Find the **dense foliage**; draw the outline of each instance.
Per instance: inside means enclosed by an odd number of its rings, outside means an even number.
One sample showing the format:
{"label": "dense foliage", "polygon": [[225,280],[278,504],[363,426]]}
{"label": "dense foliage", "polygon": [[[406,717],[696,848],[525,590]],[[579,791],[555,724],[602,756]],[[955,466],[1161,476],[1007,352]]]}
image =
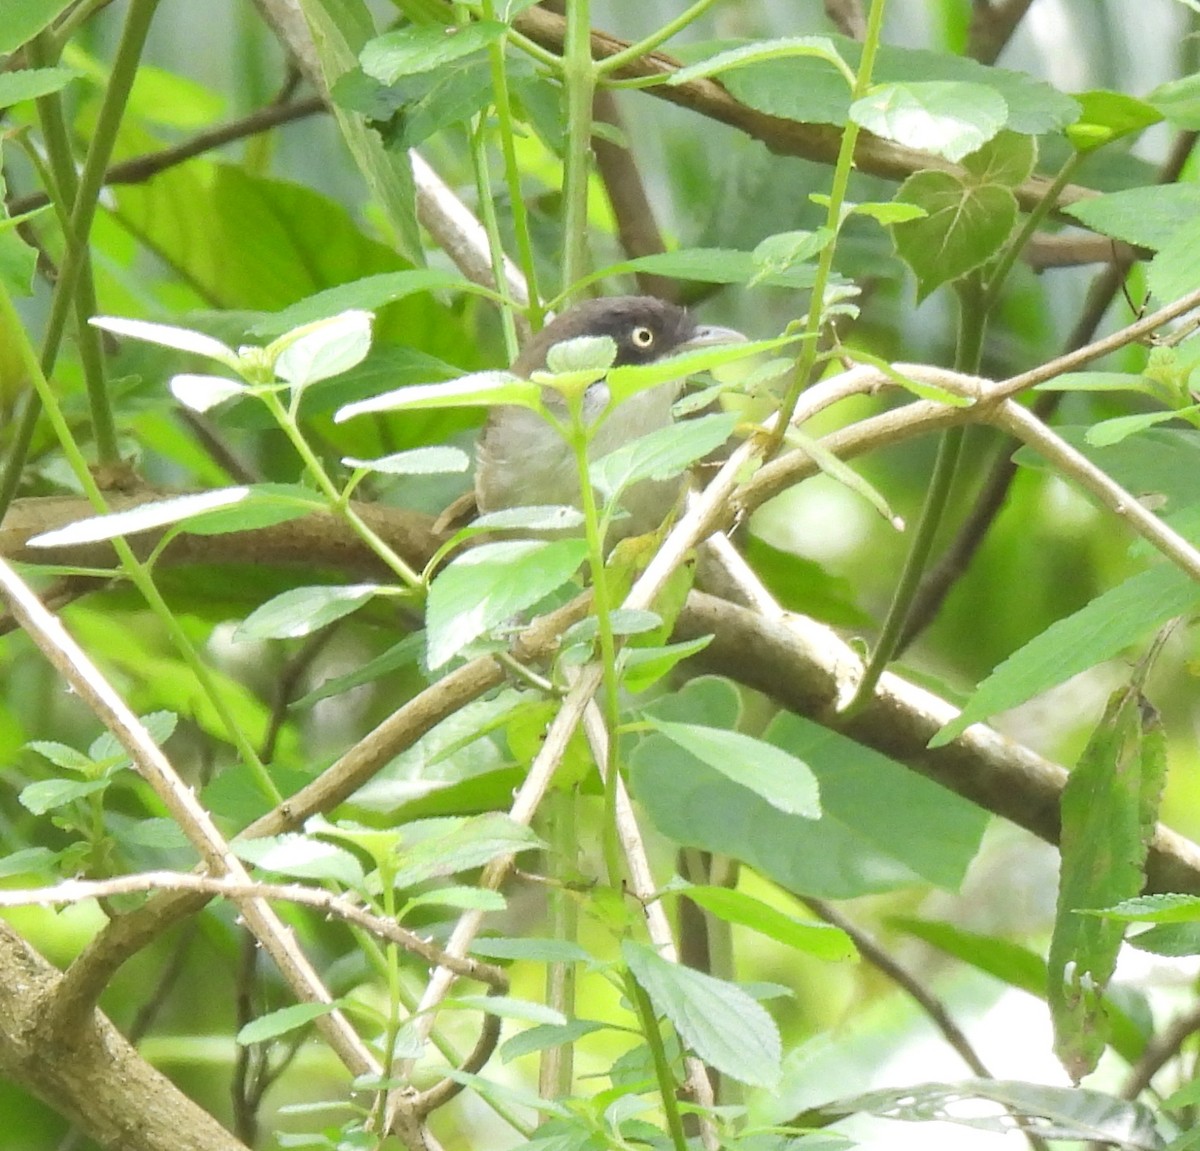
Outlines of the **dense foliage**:
{"label": "dense foliage", "polygon": [[[1190,0],[828,0],[823,4],[297,0],[158,5],[156,0],[4,0],[0,14],[0,593],[0,1105],[5,1147],[238,1148],[784,1149],[1021,1139],[1183,1149],[1194,1142],[1200,848],[1158,821],[1197,834],[1193,630],[1200,594],[1200,409],[1193,380],[1200,287],[1198,5]],[[524,406],[553,424],[579,479],[580,507],[505,508],[463,525],[440,514],[471,486],[472,445],[489,407]],[[531,380],[505,370],[531,333],[582,297],[657,294],[749,337],[641,365],[618,364],[607,336],[557,343]],[[675,422],[599,456],[590,404],[608,388],[610,412],[685,374]],[[614,542],[630,488],[691,474],[693,487],[657,531]]]}

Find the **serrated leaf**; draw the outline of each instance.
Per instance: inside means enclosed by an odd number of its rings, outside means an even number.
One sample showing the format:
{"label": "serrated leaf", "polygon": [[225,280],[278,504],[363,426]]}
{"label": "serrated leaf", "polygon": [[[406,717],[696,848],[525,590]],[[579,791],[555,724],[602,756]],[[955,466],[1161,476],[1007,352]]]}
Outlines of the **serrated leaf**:
{"label": "serrated leaf", "polygon": [[434,579],[429,592],[426,615],[428,664],[432,670],[441,666],[468,644],[554,592],[574,576],[586,558],[587,542],[576,538],[550,541],[513,541],[481,545],[456,558]]}
{"label": "serrated leaf", "polygon": [[22,806],[35,815],[42,815],[107,788],[109,780],[105,779],[83,780],[79,781],[73,780],[50,779],[31,783],[22,789],[18,798]]}
{"label": "serrated leaf", "polygon": [[461,473],[470,467],[470,459],[466,453],[459,449],[447,446],[429,446],[395,453],[373,460],[344,457],[342,463],[346,466],[387,475],[423,475]]}
{"label": "serrated leaf", "polygon": [[506,898],[498,892],[483,888],[454,885],[421,893],[408,900],[405,906],[405,915],[420,906],[434,906],[449,907],[459,910],[476,910],[490,912],[504,911],[508,905]]}
{"label": "serrated leaf", "polygon": [[10,55],[44,29],[48,28],[61,13],[71,6],[72,0],[5,0],[5,20],[0,25],[0,55]]}
{"label": "serrated leaf", "polygon": [[537,384],[521,379],[506,371],[486,371],[439,383],[410,385],[364,400],[345,405],[336,412],[334,421],[340,423],[359,415],[377,412],[487,406],[510,404],[541,410],[541,389]]}
{"label": "serrated leaf", "polygon": [[[500,1046],[499,1053],[502,1062],[507,1063],[521,1056],[568,1044],[573,1044],[583,1037],[596,1031],[606,1029],[607,1025],[592,1020],[576,1019],[559,1026],[539,1025],[514,1035]],[[552,1151],[548,1146],[544,1151]],[[560,1151],[568,1151],[565,1147]]]}
{"label": "serrated leaf", "polygon": [[457,274],[441,269],[417,268],[368,276],[318,292],[255,323],[248,330],[251,335],[262,338],[271,338],[322,319],[355,310],[371,312],[387,304],[413,294],[441,290],[465,291],[471,286]]}
{"label": "serrated leaf", "polygon": [[[809,1123],[824,1124],[854,1115],[867,1114],[898,1120],[926,1123],[933,1121],[951,1122],[987,1131],[1007,1133],[1020,1129],[1023,1118],[1037,1121],[1032,1124],[1042,1138],[1110,1144],[1133,1151],[1162,1151],[1162,1142],[1157,1133],[1154,1114],[1141,1103],[1128,1102],[1105,1092],[1080,1088],[1054,1087],[1017,1081],[976,1079],[952,1083],[930,1083],[878,1090],[825,1104],[804,1113]],[[990,1101],[998,1106],[985,1111],[977,1105],[964,1109],[964,1101]]]}
{"label": "serrated leaf", "polygon": [[884,83],[873,86],[867,95],[851,104],[850,119],[877,135],[915,149],[934,153],[956,162],[981,147],[1004,127],[1008,118],[1008,108],[1002,96],[992,88],[977,84],[952,81],[930,81],[926,82]]}
{"label": "serrated leaf", "polygon": [[856,81],[854,75],[829,37],[805,36],[753,42],[718,54],[673,72],[667,80],[668,85],[676,85],[753,64],[792,58],[811,57],[823,60],[837,68],[850,89]]}
{"label": "serrated leaf", "polygon": [[783,273],[796,264],[811,260],[833,241],[834,234],[830,229],[822,227],[814,231],[794,231],[775,234],[767,237],[757,245],[752,254],[753,259],[760,271],[748,285],[753,286],[770,275]]}
{"label": "serrated leaf", "polygon": [[1193,184],[1170,184],[1134,188],[1090,198],[1068,206],[1063,210],[1089,228],[1120,240],[1157,251],[1169,247],[1177,231],[1200,215],[1200,186]]}
{"label": "serrated leaf", "polygon": [[782,1049],[778,1029],[770,1016],[757,1002],[737,986],[665,960],[651,948],[627,940],[622,943],[622,955],[632,975],[649,998],[657,1014],[669,1020],[685,1044],[705,1063],[747,1085],[774,1088],[781,1077]]}
{"label": "serrated leaf", "polygon": [[548,349],[546,355],[546,370],[553,375],[570,375],[580,372],[598,379],[613,364],[617,355],[617,344],[611,336],[580,336],[556,342]]}
{"label": "serrated leaf", "polygon": [[733,413],[719,413],[677,423],[651,432],[625,444],[590,465],[589,472],[593,485],[610,499],[634,484],[646,480],[665,480],[680,474],[726,441],[737,423],[737,415]]}
{"label": "serrated leaf", "polygon": [[259,1017],[242,1027],[236,1037],[236,1041],[241,1047],[268,1041],[306,1026],[315,1020],[338,1010],[340,1002],[326,1003],[304,1003],[292,1005]]}
{"label": "serrated leaf", "polygon": [[368,42],[361,51],[359,59],[365,73],[385,84],[393,84],[402,77],[432,71],[486,48],[507,32],[507,26],[497,21],[480,20],[464,26],[450,25],[412,25],[387,33]]}
{"label": "serrated leaf", "polygon": [[1096,447],[1109,446],[1158,423],[1200,412],[1200,403],[1177,410],[1166,410],[1112,418],[1093,425],[1088,430],[1086,437],[1088,443]]}
{"label": "serrated leaf", "polygon": [[297,390],[344,373],[363,361],[370,349],[373,315],[364,311],[349,311],[333,317],[317,321],[280,338],[275,345],[283,344],[283,349],[273,362],[276,375]]}
{"label": "serrated leaf", "polygon": [[253,611],[236,629],[233,636],[235,641],[293,638],[308,635],[355,611],[382,590],[378,584],[359,584],[355,585],[323,585],[291,589],[273,598]]}
{"label": "serrated leaf", "polygon": [[247,394],[249,390],[244,383],[223,377],[202,374],[182,373],[171,378],[169,386],[171,392],[180,403],[194,411],[203,413],[229,399]]}
{"label": "serrated leaf", "polygon": [[32,100],[60,90],[81,74],[73,69],[62,67],[51,67],[10,71],[0,74],[0,109],[5,109],[27,100]]}
{"label": "serrated leaf", "polygon": [[648,717],[648,725],[707,766],[763,798],[773,807],[785,813],[815,819],[821,816],[817,782],[808,765],[778,747],[735,731],[692,724],[671,723]]}
{"label": "serrated leaf", "polygon": [[1113,657],[1168,620],[1191,610],[1200,602],[1200,587],[1176,567],[1163,565],[1144,571],[1102,594],[1074,614],[1056,622],[999,665],[978,687],[958,717],[939,731],[930,742],[930,748],[946,745],[973,723],[985,721],[990,716],[1008,710],[1096,664]]}
{"label": "serrated leaf", "polygon": [[741,891],[724,887],[693,885],[672,887],[671,893],[688,899],[724,921],[746,927],[790,947],[829,961],[843,961],[857,958],[858,952],[850,936],[840,929],[819,921],[799,919]]}
{"label": "serrated leaf", "polygon": [[1151,104],[1126,93],[1106,90],[1093,90],[1073,95],[1083,110],[1080,118],[1065,129],[1065,135],[1078,152],[1087,153],[1125,136],[1138,133],[1163,119],[1162,113]]}
{"label": "serrated leaf", "polygon": [[233,840],[232,847],[239,859],[265,870],[290,877],[318,881],[332,881],[350,888],[361,888],[364,878],[363,868],[358,859],[352,852],[314,836],[296,833],[250,840]]}
{"label": "serrated leaf", "polygon": [[149,502],[123,511],[85,519],[34,537],[27,541],[31,547],[55,547],[97,542],[179,523],[191,517],[235,504],[245,499],[251,492],[250,487],[241,486],[174,497],[166,500]]}
{"label": "serrated leaf", "polygon": [[579,509],[566,505],[532,505],[505,509],[480,515],[470,525],[472,529],[488,530],[522,530],[532,532],[565,531],[580,527],[585,522],[583,514]]}
{"label": "serrated leaf", "polygon": [[1176,128],[1190,131],[1200,129],[1200,73],[1194,72],[1188,76],[1161,84],[1149,93],[1145,100],[1151,105]]}
{"label": "serrated leaf", "polygon": [[398,850],[393,882],[397,888],[406,888],[429,879],[445,877],[460,871],[485,865],[495,858],[544,847],[543,841],[528,828],[499,813],[488,814],[462,819],[429,820],[423,825],[428,837]]}
{"label": "serrated leaf", "polygon": [[921,171],[908,178],[897,194],[897,200],[916,204],[927,212],[926,218],[896,224],[892,229],[897,252],[912,269],[918,280],[918,298],[922,299],[942,284],[959,279],[994,256],[1008,237],[1017,218],[1017,204],[1011,190],[999,185],[968,186],[949,173],[934,171]]}
{"label": "serrated leaf", "polygon": [[77,749],[56,741],[31,741],[24,746],[28,749],[41,756],[59,768],[80,773],[85,773],[94,766],[92,758]]}
{"label": "serrated leaf", "polygon": [[542,963],[592,963],[592,956],[578,944],[570,940],[535,937],[507,937],[485,936],[475,940],[470,948],[471,954],[490,959],[524,960]]}
{"label": "serrated leaf", "polygon": [[1123,900],[1113,905],[1091,910],[1091,914],[1098,914],[1130,922],[1145,922],[1159,924],[1191,923],[1200,921],[1200,896],[1176,893],[1136,896]]}
{"label": "serrated leaf", "polygon": [[645,364],[619,366],[608,371],[606,379],[614,404],[619,404],[636,394],[663,383],[680,379],[779,348],[803,337],[795,336],[781,336],[773,339],[754,341],[732,338],[727,343],[700,347]]}
{"label": "serrated leaf", "polygon": [[[815,821],[785,814],[754,793],[734,783],[654,732],[630,753],[631,789],[658,829],[677,844],[725,854],[741,860],[790,891],[831,899],[848,898],[922,882],[956,890],[976,850],[988,819],[985,812],[881,754],[818,725],[791,715],[780,715],[764,736],[809,765],[820,783],[822,817]],[[697,708],[682,691],[683,701],[667,711],[670,720],[716,722],[713,706],[703,697]],[[897,834],[896,811],[923,831],[920,836]]]}
{"label": "serrated leaf", "polygon": [[[171,736],[177,727],[178,717],[174,711],[161,710],[137,717],[141,725],[154,744],[161,747]],[[104,731],[96,738],[89,748],[89,754],[95,763],[112,762],[128,765],[130,761],[123,745],[111,731]]]}
{"label": "serrated leaf", "polygon": [[1061,864],[1058,904],[1047,964],[1048,996],[1055,1036],[1055,1053],[1076,1083],[1096,1067],[1110,1032],[1102,997],[1114,970],[1125,927],[1115,919],[1077,914],[1081,910],[1107,906],[1138,894],[1144,885],[1144,864],[1156,826],[1158,808],[1165,777],[1165,739],[1158,716],[1148,707],[1140,690],[1145,671],[1138,671],[1132,683],[1113,693],[1105,712],[1078,764],[1069,775],[1062,797]]}
{"label": "serrated leaf", "polygon": [[240,362],[237,353],[219,340],[201,333],[179,327],[132,319],[96,316],[89,319],[91,325],[118,335],[206,357],[217,361],[234,371],[238,370]]}
{"label": "serrated leaf", "polygon": [[979,183],[992,183],[1014,188],[1030,177],[1035,167],[1038,151],[1036,137],[1003,130],[976,151],[964,157],[961,162],[964,169]]}
{"label": "serrated leaf", "polygon": [[1171,234],[1169,243],[1155,255],[1147,267],[1147,284],[1152,294],[1165,304],[1193,291],[1200,283],[1200,271],[1197,267],[1197,262],[1200,258],[1200,224],[1190,219]]}
{"label": "serrated leaf", "polygon": [[567,1022],[566,1017],[560,1012],[544,1004],[505,996],[467,995],[454,997],[445,1001],[448,1004],[495,1015],[504,1018],[511,1018],[535,1024],[555,1026],[564,1026]]}
{"label": "serrated leaf", "polygon": [[[733,249],[697,248],[649,255],[607,266],[585,278],[581,283],[587,284],[616,275],[638,272],[654,273],[677,279],[718,284],[749,283],[759,273],[751,252]],[[812,287],[815,268],[811,265],[794,265],[786,273],[772,275],[762,280],[764,285],[802,289]]]}

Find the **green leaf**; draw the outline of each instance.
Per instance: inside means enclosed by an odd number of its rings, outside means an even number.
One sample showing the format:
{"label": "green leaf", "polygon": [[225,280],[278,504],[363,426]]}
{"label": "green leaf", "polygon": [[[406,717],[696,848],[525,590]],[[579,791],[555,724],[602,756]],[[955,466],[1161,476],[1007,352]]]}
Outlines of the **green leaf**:
{"label": "green leaf", "polygon": [[564,1026],[568,1022],[562,1013],[544,1004],[505,996],[463,995],[447,999],[445,1004],[495,1015],[502,1018],[510,1018],[541,1025]]}
{"label": "green leaf", "polygon": [[[879,1090],[830,1103],[805,1112],[806,1122],[822,1125],[852,1116],[865,1114],[920,1123],[935,1121],[958,1123],[987,1131],[1007,1133],[1017,1130],[1021,1119],[1036,1120],[1031,1125],[1043,1139],[1110,1144],[1133,1151],[1163,1151],[1154,1115],[1145,1105],[1125,1101],[1109,1093],[1076,1087],[1054,1087],[1016,1081],[971,1079],[952,1083],[930,1083]],[[963,1107],[964,1102],[987,1100],[1000,1108]]]}
{"label": "green leaf", "polygon": [[360,584],[356,585],[322,585],[291,589],[273,598],[252,612],[236,629],[233,636],[235,641],[294,638],[308,635],[355,611],[382,590],[378,584]]}
{"label": "green leaf", "polygon": [[249,495],[243,500],[189,517],[180,523],[179,530],[196,535],[215,535],[254,530],[277,525],[299,517],[326,510],[326,503],[310,489],[298,484],[261,483],[251,486]]}
{"label": "green leaf", "polygon": [[602,268],[581,281],[581,286],[614,276],[635,272],[653,273],[676,279],[716,284],[749,283],[754,280],[762,285],[803,289],[813,286],[815,267],[809,264],[794,265],[785,272],[762,276],[751,252],[721,248],[685,249],[639,257]]}
{"label": "green leaf", "polygon": [[115,317],[94,316],[87,321],[93,326],[115,334],[215,360],[234,371],[239,371],[240,359],[235,351],[220,341],[202,333],[179,327],[138,320]]}
{"label": "green leaf", "polygon": [[1108,446],[1119,442],[1158,423],[1200,412],[1200,403],[1177,410],[1168,409],[1159,411],[1112,418],[1098,423],[1089,428],[1086,438],[1089,444],[1099,447]]}
{"label": "green leaf", "polygon": [[343,373],[356,366],[366,357],[371,345],[372,314],[364,311],[350,311],[313,323],[279,338],[271,348],[283,347],[282,351],[274,361],[276,375],[298,389]]}
{"label": "green leaf", "polygon": [[376,412],[486,406],[510,404],[541,410],[541,389],[537,384],[521,379],[506,371],[485,371],[438,383],[411,385],[344,406],[335,413],[335,422],[340,423],[358,415]]}
{"label": "green leaf", "polygon": [[204,374],[181,373],[172,377],[169,386],[171,392],[179,402],[191,410],[203,413],[229,399],[247,394],[250,390],[244,383],[223,377]]}
{"label": "green leaf", "polygon": [[1191,131],[1200,129],[1200,72],[1195,72],[1188,76],[1161,84],[1148,94],[1146,101],[1151,105],[1176,128]]}
{"label": "green leaf", "polygon": [[820,228],[815,231],[795,231],[775,234],[767,237],[757,245],[752,254],[753,261],[761,268],[759,274],[747,285],[751,287],[771,275],[784,273],[793,266],[811,260],[833,241],[835,235],[829,228]]}
{"label": "green leaf", "polygon": [[1102,908],[1090,909],[1090,913],[1130,922],[1145,922],[1159,924],[1193,923],[1200,921],[1200,896],[1175,893],[1131,897]]}
{"label": "green leaf", "polygon": [[1030,177],[1034,169],[1038,152],[1036,138],[1007,130],[999,133],[976,151],[962,159],[962,166],[978,184],[999,184],[1013,189]]}
{"label": "green leaf", "polygon": [[1035,391],[1092,391],[1099,392],[1132,391],[1150,395],[1155,395],[1152,381],[1143,375],[1130,373],[1095,371],[1086,371],[1074,373],[1066,373],[1036,386]]}
{"label": "green leaf", "polygon": [[647,647],[635,647],[627,646],[618,654],[622,685],[631,693],[637,694],[648,689],[672,671],[679,663],[703,650],[711,642],[712,636],[705,636],[691,641]]}
{"label": "green leaf", "polygon": [[866,96],[854,102],[849,111],[851,120],[877,135],[915,149],[935,153],[955,162],[980,148],[997,134],[1007,123],[1008,109],[1002,96],[992,88],[977,84],[949,81],[874,84]]}
{"label": "green leaf", "polygon": [[[61,67],[27,69],[0,73],[0,110],[27,100],[32,100],[59,91],[79,75],[74,69]],[[0,55],[6,54],[0,47]],[[8,20],[7,10],[4,17]]]}
{"label": "green leaf", "polygon": [[396,888],[407,888],[430,879],[444,877],[460,871],[485,865],[495,858],[546,847],[543,841],[528,828],[499,813],[488,813],[466,819],[429,820],[405,829],[410,835],[418,831],[424,838],[398,851],[393,879]]}
{"label": "green leaf", "polygon": [[346,457],[341,460],[345,466],[382,474],[397,475],[423,475],[459,473],[467,471],[470,466],[470,457],[460,449],[446,446],[430,446],[395,453],[378,459],[368,460]]}
{"label": "green leaf", "polygon": [[[964,56],[884,44],[879,47],[872,75],[875,84],[956,82],[985,87],[1000,95],[1008,109],[1004,127],[1021,134],[1034,135],[1060,130],[1080,114],[1076,102],[1050,85],[1034,79],[1027,74],[983,65]],[[806,123],[846,125],[850,106],[850,91],[842,75],[827,61],[815,58],[799,58],[790,60],[761,62],[726,73],[722,82],[736,98],[759,111]],[[862,44],[846,37],[832,36],[828,39],[852,70],[860,67]]]}
{"label": "green leaf", "polygon": [[752,64],[776,60],[813,57],[824,61],[836,67],[849,89],[856,83],[855,75],[845,62],[830,38],[821,36],[805,36],[754,42],[717,54],[699,62],[676,70],[667,79],[668,85],[677,85],[701,78],[715,75]]}
{"label": "green leaf", "polygon": [[769,1014],[757,1002],[737,986],[665,960],[651,948],[627,940],[622,943],[622,955],[635,980],[645,992],[658,1015],[669,1020],[685,1044],[705,1063],[747,1085],[775,1088],[782,1073],[782,1051],[778,1029]]}
{"label": "green leaf", "polygon": [[1040,954],[1007,939],[967,931],[952,924],[899,916],[888,919],[889,924],[974,967],[1016,988],[1041,998],[1046,996],[1046,963]]}
{"label": "green leaf", "polygon": [[261,1016],[242,1027],[235,1038],[239,1046],[247,1046],[268,1041],[306,1026],[314,1021],[339,1009],[341,1000],[330,1003],[306,1003],[296,1004]]}
{"label": "green leaf", "polygon": [[42,815],[100,791],[108,786],[108,779],[81,780],[83,781],[51,779],[32,783],[23,788],[19,795],[19,802],[34,815]]}
{"label": "green leaf", "polygon": [[725,887],[691,885],[672,886],[670,893],[690,900],[724,921],[746,927],[794,949],[808,953],[827,961],[843,961],[857,958],[858,952],[852,940],[843,930],[818,921],[799,919],[743,892]]}
{"label": "green leaf", "polygon": [[1125,926],[1116,919],[1077,914],[1082,910],[1111,905],[1140,893],[1145,881],[1143,868],[1154,833],[1166,768],[1165,739],[1159,719],[1141,695],[1145,668],[1136,673],[1132,683],[1114,692],[1104,714],[1078,764],[1070,774],[1062,796],[1061,865],[1057,911],[1047,964],[1048,997],[1055,1033],[1055,1052],[1075,1082],[1095,1069],[1108,1039],[1109,1024],[1102,997],[1115,969]]}
{"label": "green leaf", "polygon": [[542,963],[592,963],[592,956],[578,944],[569,940],[529,936],[525,937],[505,937],[485,936],[477,939],[470,947],[471,954],[491,959],[525,960]]}
{"label": "green leaf", "polygon": [[508,901],[501,893],[487,889],[467,886],[452,885],[421,893],[406,902],[404,913],[406,915],[416,908],[425,906],[448,907],[458,910],[476,910],[490,912],[502,912],[508,907]]}
{"label": "green leaf", "polygon": [[464,26],[448,25],[411,25],[385,34],[370,41],[363,47],[359,58],[364,72],[385,84],[392,84],[402,77],[432,71],[486,48],[507,32],[507,26],[497,21],[480,20]]}
{"label": "green leaf", "polygon": [[1200,186],[1193,184],[1168,184],[1135,188],[1094,197],[1067,206],[1064,210],[1087,227],[1117,239],[1158,251],[1170,246],[1176,233],[1185,225],[1200,215]]}
{"label": "green leaf", "polygon": [[[606,1029],[608,1025],[592,1020],[576,1019],[559,1026],[539,1025],[514,1035],[500,1046],[499,1052],[502,1062],[507,1063],[519,1057],[556,1047],[575,1043],[583,1037],[596,1031]],[[547,1147],[544,1151],[552,1151]]]}
{"label": "green leaf", "polygon": [[610,370],[606,378],[614,404],[618,404],[638,393],[665,382],[677,380],[776,349],[802,337],[783,336],[772,339],[757,341],[732,341],[726,344],[703,347],[644,364],[620,366]]}
{"label": "green leaf", "polygon": [[546,355],[547,372],[554,375],[570,375],[581,373],[590,377],[589,381],[600,378],[613,364],[617,355],[617,345],[611,336],[580,336],[556,342],[548,349]]}
{"label": "green leaf", "polygon": [[1163,119],[1163,114],[1150,104],[1126,93],[1104,90],[1094,90],[1074,95],[1082,109],[1082,115],[1076,122],[1066,128],[1066,136],[1078,152],[1087,153],[1125,136],[1138,133]]}
{"label": "green leaf", "polygon": [[1072,615],[1058,621],[1000,664],[978,687],[958,717],[940,730],[930,742],[931,749],[946,745],[971,725],[1011,708],[1089,668],[1116,655],[1171,618],[1192,610],[1200,600],[1200,587],[1176,567],[1164,565],[1142,572],[1104,593]]}
{"label": "green leaf", "polygon": [[73,0],[5,0],[3,21],[0,25],[0,55],[9,55],[52,24],[62,12],[72,5]]}
{"label": "green leaf", "polygon": [[1147,268],[1147,283],[1151,293],[1161,301],[1167,303],[1193,291],[1200,285],[1200,269],[1196,266],[1200,256],[1200,225],[1194,220],[1189,220],[1171,234],[1169,243],[1151,260]]}
{"label": "green leaf", "polygon": [[350,888],[361,889],[364,879],[364,871],[358,859],[352,852],[314,836],[302,834],[287,834],[282,836],[233,841],[233,849],[236,855],[245,862],[267,871],[295,878],[319,881],[331,881]]}
{"label": "green leaf", "polygon": [[[104,765],[108,772],[130,766],[131,761],[123,745],[111,731],[104,731],[96,738],[89,748],[89,756],[98,765]],[[155,745],[162,746],[173,734],[177,726],[178,717],[173,711],[161,710],[138,717],[140,724]]]}
{"label": "green leaf", "polygon": [[438,269],[419,268],[366,276],[316,293],[255,323],[248,330],[251,335],[263,338],[271,338],[308,324],[352,310],[375,311],[387,304],[416,293],[438,291],[470,291],[474,286],[454,273]]}
{"label": "green leaf", "polygon": [[24,746],[28,749],[41,756],[60,769],[86,774],[94,768],[93,758],[70,746],[56,741],[31,741]]}
{"label": "green leaf", "polygon": [[912,269],[918,279],[918,299],[923,299],[942,284],[959,279],[982,265],[996,254],[1011,232],[1017,217],[1017,204],[1011,190],[999,185],[969,186],[950,173],[936,171],[921,171],[908,178],[897,193],[897,199],[926,209],[926,217],[894,225],[893,232],[897,252]]}
{"label": "green leaf", "polygon": [[809,819],[817,819],[821,812],[817,782],[808,765],[777,747],[735,731],[692,724],[671,723],[649,718],[649,726],[705,765],[758,795],[779,811]]}
{"label": "green leaf", "polygon": [[550,541],[511,541],[482,545],[459,556],[436,577],[430,588],[427,605],[428,664],[433,669],[440,667],[466,645],[550,595],[574,576],[586,557],[587,542],[576,538]]}
{"label": "green leaf", "polygon": [[[658,830],[678,844],[731,855],[791,891],[826,898],[850,898],[922,881],[956,889],[974,855],[988,818],[985,812],[886,757],[812,722],[782,714],[767,730],[765,738],[810,766],[820,786],[822,817],[815,821],[783,813],[752,792],[734,783],[657,733],[642,740],[630,753],[631,788]],[[654,709],[669,720],[716,723],[716,708],[705,698],[682,692],[674,707]],[[902,826],[897,824],[896,812],[906,812]]]}
{"label": "green leaf", "polygon": [[525,507],[507,508],[478,516],[467,530],[491,531],[562,532],[580,527],[585,521],[583,514],[576,508],[564,505],[533,505]]}
{"label": "green leaf", "polygon": [[634,484],[646,480],[665,480],[681,474],[691,465],[725,443],[737,423],[737,415],[733,413],[720,413],[676,423],[664,428],[657,429],[623,445],[590,465],[589,472],[593,484],[608,498],[613,498]]}
{"label": "green leaf", "polygon": [[71,546],[102,541],[179,523],[195,516],[240,502],[250,494],[251,489],[244,486],[186,495],[147,503],[123,511],[85,519],[31,538],[27,545],[33,547]]}

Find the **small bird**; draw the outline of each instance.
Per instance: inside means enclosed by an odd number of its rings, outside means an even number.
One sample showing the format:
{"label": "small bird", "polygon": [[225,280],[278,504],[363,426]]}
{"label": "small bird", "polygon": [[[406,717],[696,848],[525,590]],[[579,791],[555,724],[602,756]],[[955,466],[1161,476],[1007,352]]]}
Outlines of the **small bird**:
{"label": "small bird", "polygon": [[[684,308],[651,296],[620,296],[583,301],[557,317],[526,345],[512,366],[513,373],[526,378],[546,365],[547,354],[554,344],[582,336],[609,336],[618,348],[613,366],[646,364],[694,348],[744,341],[746,337],[733,329],[697,324]],[[580,490],[572,449],[546,421],[530,409],[513,406],[492,408],[476,448],[475,501],[480,513],[513,507],[546,504],[580,505]],[[633,439],[672,422],[672,406],[684,382],[678,379],[641,392],[608,413],[591,442],[590,455],[595,460]],[[616,526],[615,535],[624,536],[657,528],[679,493],[678,482],[653,483],[646,481],[625,493],[621,502],[632,515]],[[605,411],[610,400],[607,385],[601,380],[589,388],[584,399],[584,418],[593,419]],[[563,411],[562,400],[547,389],[543,401],[553,410]]]}

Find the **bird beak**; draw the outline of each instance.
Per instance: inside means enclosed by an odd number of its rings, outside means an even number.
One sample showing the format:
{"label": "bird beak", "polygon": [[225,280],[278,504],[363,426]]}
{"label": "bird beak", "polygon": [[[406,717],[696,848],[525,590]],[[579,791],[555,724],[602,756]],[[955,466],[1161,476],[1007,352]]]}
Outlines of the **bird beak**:
{"label": "bird beak", "polygon": [[676,350],[681,351],[687,351],[705,347],[747,342],[747,336],[734,329],[716,326],[698,326],[692,336]]}

